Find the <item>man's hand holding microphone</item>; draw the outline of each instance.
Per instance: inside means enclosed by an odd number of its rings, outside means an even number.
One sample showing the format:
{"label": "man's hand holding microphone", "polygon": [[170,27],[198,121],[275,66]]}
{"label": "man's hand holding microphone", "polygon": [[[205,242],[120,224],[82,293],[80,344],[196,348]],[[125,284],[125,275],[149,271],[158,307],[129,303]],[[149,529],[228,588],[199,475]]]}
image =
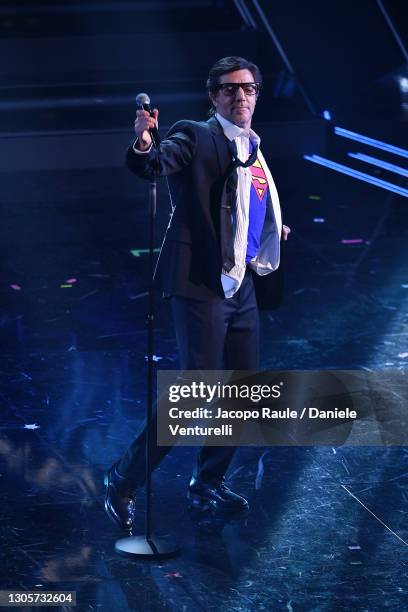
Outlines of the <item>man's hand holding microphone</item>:
{"label": "man's hand holding microphone", "polygon": [[158,116],[159,112],[157,108],[152,110],[153,116],[147,110],[139,109],[136,114],[136,119],[134,123],[134,127],[137,140],[135,144],[135,148],[140,151],[147,151],[150,147],[152,143],[152,139],[150,131],[158,128]]}

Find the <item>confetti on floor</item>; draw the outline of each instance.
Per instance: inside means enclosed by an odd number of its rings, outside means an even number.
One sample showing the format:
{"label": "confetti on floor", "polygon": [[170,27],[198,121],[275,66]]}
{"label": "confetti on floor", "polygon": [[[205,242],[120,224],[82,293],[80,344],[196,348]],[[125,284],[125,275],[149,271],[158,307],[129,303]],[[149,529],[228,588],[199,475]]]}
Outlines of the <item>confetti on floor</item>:
{"label": "confetti on floor", "polygon": [[181,578],[183,577],[181,573],[179,572],[170,572],[165,574],[165,577],[172,578]]}
{"label": "confetti on floor", "polygon": [[[149,253],[149,249],[131,249],[130,252],[134,257],[139,257],[143,254],[147,254]],[[161,250],[158,248],[154,248],[152,252],[157,253]]]}

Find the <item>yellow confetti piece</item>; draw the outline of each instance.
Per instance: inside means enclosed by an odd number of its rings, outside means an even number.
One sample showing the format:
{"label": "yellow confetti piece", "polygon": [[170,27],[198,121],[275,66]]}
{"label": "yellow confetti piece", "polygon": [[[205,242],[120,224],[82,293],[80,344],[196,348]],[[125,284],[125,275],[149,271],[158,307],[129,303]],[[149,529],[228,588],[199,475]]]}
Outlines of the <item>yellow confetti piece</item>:
{"label": "yellow confetti piece", "polygon": [[72,288],[73,285],[69,284],[62,284],[61,283],[60,288]]}
{"label": "yellow confetti piece", "polygon": [[308,198],[310,200],[321,200],[321,197],[316,195],[309,195]]}

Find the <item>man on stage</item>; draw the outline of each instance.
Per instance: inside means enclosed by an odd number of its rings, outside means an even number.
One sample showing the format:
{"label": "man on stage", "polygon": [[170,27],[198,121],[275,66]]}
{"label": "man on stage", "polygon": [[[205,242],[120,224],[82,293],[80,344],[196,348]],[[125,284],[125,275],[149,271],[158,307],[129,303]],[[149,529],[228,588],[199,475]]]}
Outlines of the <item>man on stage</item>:
{"label": "man on stage", "polygon": [[[259,366],[259,306],[273,300],[274,280],[280,260],[280,239],[286,240],[289,228],[282,226],[279,199],[271,174],[259,148],[260,138],[250,127],[263,77],[257,66],[246,59],[232,56],[221,59],[210,69],[207,87],[212,106],[210,119],[206,122],[180,121],[171,128],[158,150],[153,146],[149,130],[157,126],[158,110],[152,118],[147,111],[138,110],[135,123],[136,141],[128,148],[127,165],[140,178],[149,179],[156,174],[167,175],[175,209],[168,228],[158,263],[158,281],[171,305],[180,359],[180,368],[187,370],[257,370]],[[200,447],[187,495],[191,504],[223,510],[241,510],[249,508],[245,498],[226,487],[224,477],[236,447]],[[145,477],[145,448],[146,432],[145,427],[122,458],[111,467],[105,478],[106,490],[105,507],[108,514],[121,529],[131,529],[134,518],[134,498]],[[154,468],[170,449],[156,446],[153,450],[152,463]]]}

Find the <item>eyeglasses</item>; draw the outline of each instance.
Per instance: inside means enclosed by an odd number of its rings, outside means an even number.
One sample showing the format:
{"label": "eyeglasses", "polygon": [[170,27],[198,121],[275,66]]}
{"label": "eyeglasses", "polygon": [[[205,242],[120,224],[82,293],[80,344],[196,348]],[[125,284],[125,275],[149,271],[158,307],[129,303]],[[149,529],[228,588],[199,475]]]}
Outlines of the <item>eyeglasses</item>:
{"label": "eyeglasses", "polygon": [[234,97],[240,87],[243,89],[245,95],[249,96],[258,95],[260,88],[260,83],[223,83],[215,86],[215,91],[222,91],[225,96],[230,97]]}

